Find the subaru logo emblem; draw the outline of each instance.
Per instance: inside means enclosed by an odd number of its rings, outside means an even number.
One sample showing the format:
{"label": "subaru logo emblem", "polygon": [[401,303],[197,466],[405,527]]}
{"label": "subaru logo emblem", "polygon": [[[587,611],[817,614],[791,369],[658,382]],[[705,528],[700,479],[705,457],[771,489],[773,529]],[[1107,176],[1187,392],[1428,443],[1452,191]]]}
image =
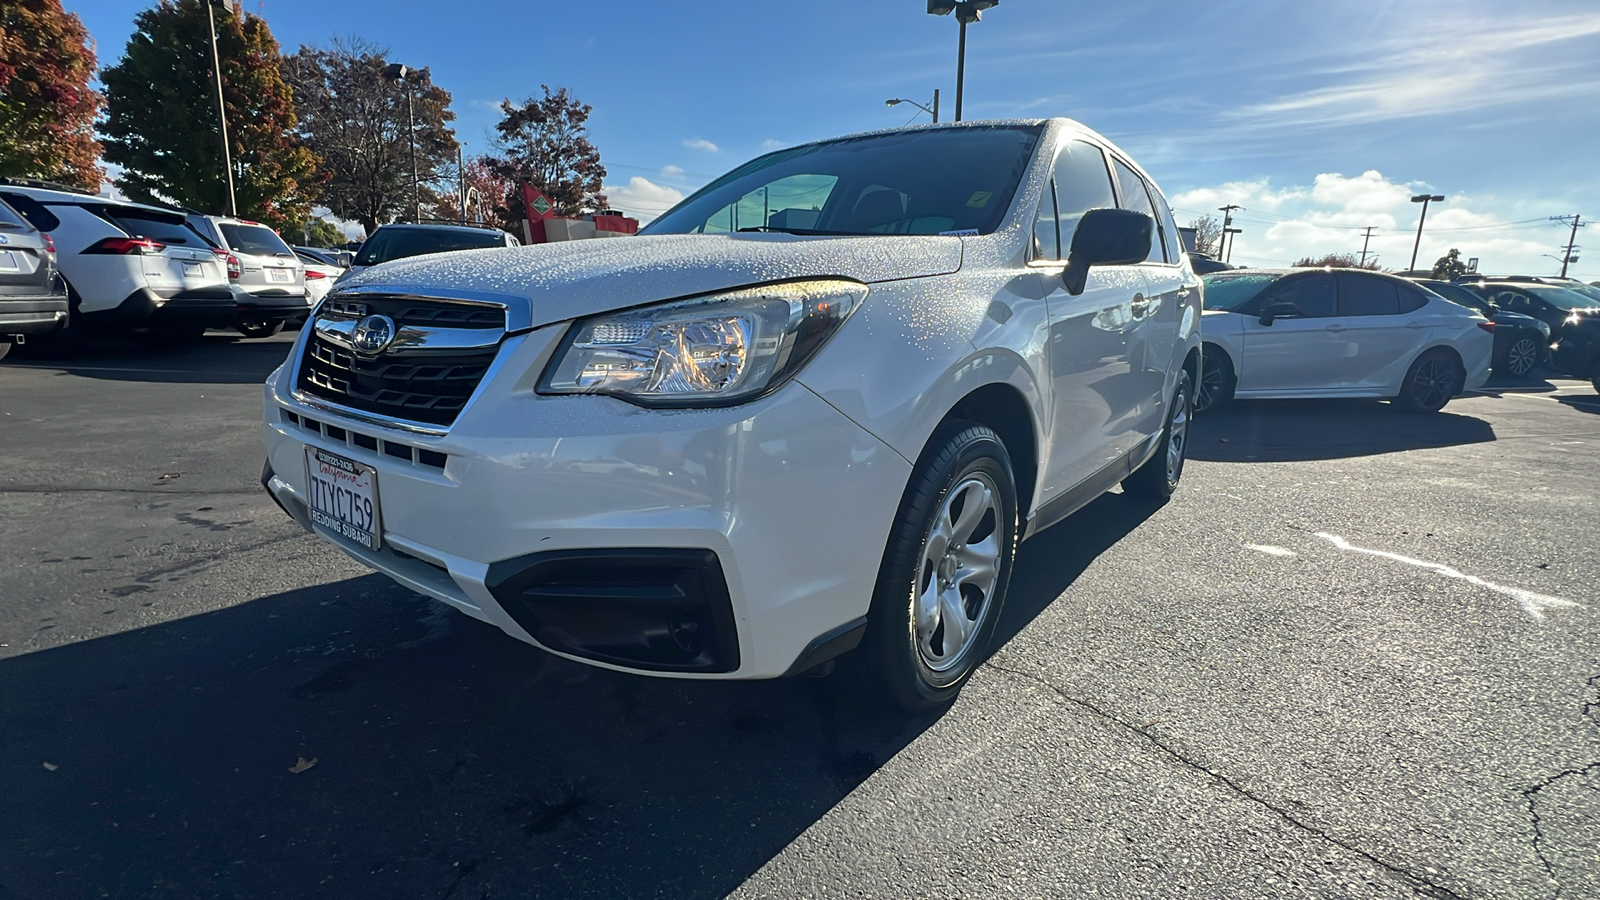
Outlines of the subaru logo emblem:
{"label": "subaru logo emblem", "polygon": [[357,323],[351,335],[352,349],[364,354],[376,355],[389,346],[396,336],[397,328],[393,320],[383,315],[369,315]]}
{"label": "subaru logo emblem", "polygon": [[7,236],[0,234],[0,245],[4,245],[9,243],[9,240]]}

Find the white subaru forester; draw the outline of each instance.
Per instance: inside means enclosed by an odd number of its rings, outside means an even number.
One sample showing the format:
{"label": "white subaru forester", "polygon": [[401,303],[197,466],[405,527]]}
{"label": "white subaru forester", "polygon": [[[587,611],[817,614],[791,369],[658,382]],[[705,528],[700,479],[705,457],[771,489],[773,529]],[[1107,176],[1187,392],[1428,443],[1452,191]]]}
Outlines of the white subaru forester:
{"label": "white subaru forester", "polygon": [[1073,121],[1056,119],[967,123],[866,134],[786,149],[752,160],[694,194],[633,238],[463,252],[385,263],[343,283],[320,304],[288,360],[265,384],[266,487],[291,516],[369,566],[530,643],[570,659],[642,674],[753,680],[816,671],[848,651],[885,697],[912,709],[949,701],[984,655],[1001,609],[1017,541],[1067,516],[1119,482],[1128,494],[1165,499],[1180,480],[1199,352],[1200,291],[1161,193],[1122,151]]}

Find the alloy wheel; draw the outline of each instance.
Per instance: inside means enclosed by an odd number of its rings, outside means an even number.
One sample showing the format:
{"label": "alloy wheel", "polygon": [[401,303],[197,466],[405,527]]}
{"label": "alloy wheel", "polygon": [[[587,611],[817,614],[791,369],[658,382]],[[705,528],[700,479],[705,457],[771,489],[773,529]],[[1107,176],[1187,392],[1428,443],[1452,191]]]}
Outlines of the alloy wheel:
{"label": "alloy wheel", "polygon": [[915,644],[921,663],[933,672],[945,672],[959,665],[971,647],[992,607],[1002,559],[999,524],[1003,515],[998,487],[985,473],[970,472],[947,493],[924,541],[914,611]]}
{"label": "alloy wheel", "polygon": [[1523,337],[1512,344],[1508,349],[1506,359],[1506,366],[1508,373],[1518,377],[1526,376],[1538,363],[1539,351],[1538,343],[1530,337]]}
{"label": "alloy wheel", "polygon": [[1454,367],[1449,360],[1441,356],[1434,356],[1423,361],[1417,369],[1413,383],[1413,396],[1418,406],[1427,409],[1441,408],[1455,392],[1455,374]]}
{"label": "alloy wheel", "polygon": [[1187,397],[1181,386],[1174,398],[1173,411],[1168,426],[1168,437],[1166,451],[1166,475],[1169,485],[1176,486],[1180,480],[1186,456],[1186,442],[1189,417],[1189,405]]}

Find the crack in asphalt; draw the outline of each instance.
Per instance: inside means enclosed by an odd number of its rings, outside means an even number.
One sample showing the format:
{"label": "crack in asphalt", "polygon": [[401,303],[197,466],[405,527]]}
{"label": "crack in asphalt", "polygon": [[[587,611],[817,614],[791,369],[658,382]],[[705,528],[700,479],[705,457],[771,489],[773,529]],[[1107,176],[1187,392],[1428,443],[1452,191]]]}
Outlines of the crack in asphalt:
{"label": "crack in asphalt", "polygon": [[177,490],[166,488],[118,488],[82,486],[14,485],[2,485],[0,489],[0,494],[72,494],[76,493],[99,494],[142,494],[185,495],[223,495],[264,493],[260,487],[211,489]]}
{"label": "crack in asphalt", "polygon": [[1165,755],[1187,767],[1210,777],[1236,794],[1275,814],[1290,825],[1354,854],[1402,880],[1417,894],[1437,900],[1463,900],[1460,895],[1424,877],[1381,859],[1296,817],[1288,811],[1253,793],[1229,777],[1187,757],[1143,727],[1104,710],[1091,702],[1071,695],[1038,675],[998,665],[992,659],[983,665],[984,670],[995,670],[1026,679],[1047,688],[1068,703],[1139,736]]}
{"label": "crack in asphalt", "polygon": [[235,546],[200,556],[163,568],[152,570],[134,578],[135,583],[149,584],[164,576],[190,572],[196,569],[237,554],[250,552],[288,541],[300,539],[308,536],[303,532],[297,532],[248,544]]}
{"label": "crack in asphalt", "polygon": [[[1554,900],[1561,900],[1563,893],[1562,885],[1552,862],[1547,856],[1542,845],[1543,839],[1543,822],[1537,807],[1537,797],[1542,790],[1570,777],[1585,777],[1600,772],[1600,762],[1594,762],[1580,769],[1566,769],[1522,791],[1533,826],[1533,850],[1555,885]],[[1587,685],[1590,695],[1597,699],[1586,699],[1582,708],[1584,717],[1590,719],[1596,726],[1600,726],[1600,674],[1588,679]]]}

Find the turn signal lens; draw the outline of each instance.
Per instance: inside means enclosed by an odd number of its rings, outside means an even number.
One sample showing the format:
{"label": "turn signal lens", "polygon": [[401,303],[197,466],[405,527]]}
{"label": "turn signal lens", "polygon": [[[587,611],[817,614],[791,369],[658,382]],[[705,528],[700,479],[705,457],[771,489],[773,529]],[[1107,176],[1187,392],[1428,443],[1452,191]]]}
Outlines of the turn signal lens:
{"label": "turn signal lens", "polygon": [[775,387],[806,363],[867,296],[867,287],[856,282],[832,280],[771,285],[581,320],[571,326],[565,344],[543,376],[538,390],[547,394],[607,394],[647,406],[715,406],[747,401]]}

